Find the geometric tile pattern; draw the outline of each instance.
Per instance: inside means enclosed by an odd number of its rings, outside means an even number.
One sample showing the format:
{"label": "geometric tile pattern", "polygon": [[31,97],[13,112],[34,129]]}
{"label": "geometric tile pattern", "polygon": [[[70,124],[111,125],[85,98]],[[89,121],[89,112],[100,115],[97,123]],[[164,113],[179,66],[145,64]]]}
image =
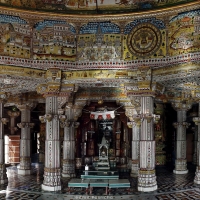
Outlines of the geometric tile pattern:
{"label": "geometric tile pattern", "polygon": [[171,199],[176,200],[199,200],[200,198],[200,192],[195,190],[188,190],[190,191],[178,192],[173,193],[158,195],[156,195],[156,199],[161,200],[173,200]]}
{"label": "geometric tile pattern", "polygon": [[[131,187],[129,191],[125,188],[112,188],[111,194],[107,195],[105,193],[105,188],[94,188],[91,195],[86,194],[85,188],[75,188],[69,192],[68,185],[69,178],[62,178],[62,190],[55,192],[49,192],[41,190],[41,185],[43,182],[43,167],[41,164],[38,168],[32,166],[32,174],[27,176],[19,175],[17,173],[17,166],[7,168],[8,184],[4,184],[0,185],[0,200],[6,199],[21,200],[30,200],[34,199],[41,200],[58,200],[91,199],[102,199],[127,200],[131,199],[136,200],[181,200],[196,199],[200,200],[200,185],[194,184],[195,166],[188,166],[189,171],[188,174],[183,175],[179,175],[173,174],[172,170],[166,167],[162,167],[156,168],[157,183],[158,187],[157,191],[151,192],[146,193],[137,191],[137,178],[131,178],[128,173],[123,173],[119,174],[121,178],[125,178],[129,179]],[[75,177],[80,179],[80,174]]]}

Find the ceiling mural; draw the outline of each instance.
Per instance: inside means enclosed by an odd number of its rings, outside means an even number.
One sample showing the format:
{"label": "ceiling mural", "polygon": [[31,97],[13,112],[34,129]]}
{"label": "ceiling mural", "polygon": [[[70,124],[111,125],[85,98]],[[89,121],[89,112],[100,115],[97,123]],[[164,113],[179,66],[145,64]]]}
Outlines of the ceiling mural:
{"label": "ceiling mural", "polygon": [[150,0],[152,1],[146,0],[142,0],[144,1],[138,0],[0,0],[0,5],[10,6],[18,8],[31,9],[51,11],[61,12],[68,13],[76,13],[80,14],[95,13],[116,13],[131,12],[141,10],[146,10],[158,8],[163,8],[188,2],[195,2],[195,0]]}
{"label": "ceiling mural", "polygon": [[[79,33],[71,23],[65,20],[46,20],[36,21],[33,27],[30,27],[29,23],[18,16],[0,14],[0,56],[7,56],[12,58],[29,59],[36,61],[44,61],[78,62],[102,62],[101,65],[108,65],[104,62],[112,62],[119,63],[123,61],[130,61],[135,63],[137,60],[148,59],[161,59],[170,56],[180,56],[175,61],[180,63],[180,59],[184,61],[184,57],[180,57],[181,54],[199,52],[200,46],[200,10],[194,10],[189,12],[185,12],[171,18],[167,26],[164,21],[155,17],[135,19],[131,22],[119,25],[110,21],[92,22],[88,22],[80,26]],[[65,63],[62,65],[70,65]]]}
{"label": "ceiling mural", "polygon": [[79,61],[115,61],[120,60],[121,56],[121,37],[120,30],[119,26],[110,22],[101,22],[97,23],[93,22],[90,22],[82,27],[81,28],[80,33],[78,39],[78,52],[77,57]]}
{"label": "ceiling mural", "polygon": [[200,47],[200,10],[196,10],[194,11],[186,12],[178,15],[170,20],[169,29],[169,39],[170,37],[169,44],[169,52],[170,56],[183,54],[191,52],[195,52],[199,51]]}
{"label": "ceiling mural", "polygon": [[0,15],[0,54],[6,56],[10,56],[22,58],[30,58],[30,47],[31,39],[30,32],[30,28],[26,21],[20,18],[20,17],[8,15]]}
{"label": "ceiling mural", "polygon": [[155,58],[160,57],[164,57],[166,54],[166,28],[164,22],[155,18],[144,18],[146,19],[141,19],[135,20],[127,25],[126,25],[124,33],[125,33],[124,38],[124,59],[126,60],[130,60],[147,57],[153,57]]}
{"label": "ceiling mural", "polygon": [[39,22],[35,24],[33,31],[33,59],[46,60],[52,60],[75,61],[76,55],[76,34],[75,36],[76,31],[75,31],[74,27],[64,21],[44,20],[46,21]]}

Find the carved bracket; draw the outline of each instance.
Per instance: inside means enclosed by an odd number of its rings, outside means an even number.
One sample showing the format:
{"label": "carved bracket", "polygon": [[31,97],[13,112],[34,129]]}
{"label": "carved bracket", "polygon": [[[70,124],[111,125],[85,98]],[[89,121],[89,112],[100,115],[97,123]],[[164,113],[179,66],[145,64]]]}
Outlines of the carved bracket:
{"label": "carved bracket", "polygon": [[8,121],[9,123],[9,119],[7,118],[1,118],[1,122],[5,125],[7,124]]}
{"label": "carved bracket", "polygon": [[195,125],[199,125],[200,121],[200,117],[194,117],[193,120],[195,123]]}

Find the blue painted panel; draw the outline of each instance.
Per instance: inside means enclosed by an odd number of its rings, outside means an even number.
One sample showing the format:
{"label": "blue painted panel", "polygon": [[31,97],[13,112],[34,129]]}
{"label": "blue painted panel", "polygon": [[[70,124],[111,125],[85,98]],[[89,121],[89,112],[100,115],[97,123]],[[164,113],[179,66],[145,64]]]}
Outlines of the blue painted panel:
{"label": "blue painted panel", "polygon": [[99,28],[103,34],[120,33],[120,29],[119,26],[113,23],[109,22],[90,22],[87,24],[82,26],[80,32],[80,34],[95,34],[98,32]]}
{"label": "blue painted panel", "polygon": [[166,27],[163,21],[155,18],[146,18],[142,19],[137,19],[127,25],[126,26],[124,32],[124,34],[129,34],[133,28],[137,25],[141,23],[150,23],[157,27],[157,28],[161,29],[165,29]]}

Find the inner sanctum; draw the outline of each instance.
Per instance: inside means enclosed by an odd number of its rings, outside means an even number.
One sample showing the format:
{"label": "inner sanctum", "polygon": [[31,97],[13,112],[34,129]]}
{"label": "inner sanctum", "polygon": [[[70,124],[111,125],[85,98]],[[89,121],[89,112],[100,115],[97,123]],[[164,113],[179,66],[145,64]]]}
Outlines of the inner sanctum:
{"label": "inner sanctum", "polygon": [[0,199],[57,199],[97,198],[134,199],[200,199],[200,106],[200,5],[199,0],[166,0],[159,1],[133,0],[31,0],[0,0]]}

